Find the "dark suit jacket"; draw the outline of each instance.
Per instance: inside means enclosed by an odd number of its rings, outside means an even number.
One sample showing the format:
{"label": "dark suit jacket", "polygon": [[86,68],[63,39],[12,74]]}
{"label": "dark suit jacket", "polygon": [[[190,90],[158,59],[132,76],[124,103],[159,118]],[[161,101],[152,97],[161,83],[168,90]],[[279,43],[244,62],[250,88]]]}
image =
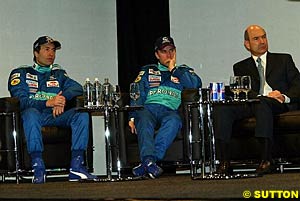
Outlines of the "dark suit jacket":
{"label": "dark suit jacket", "polygon": [[[300,102],[300,75],[299,71],[296,67],[293,60],[291,55],[287,54],[276,53],[272,53],[268,52],[267,54],[267,58],[266,75],[265,73],[266,80],[269,85],[273,90],[277,90],[289,97],[291,99],[291,103]],[[256,64],[253,58],[250,57],[246,59],[237,63],[233,65],[234,75],[238,76],[249,75],[251,76],[251,84],[252,90],[249,94],[250,98],[253,98],[257,96],[260,88],[259,75]]]}

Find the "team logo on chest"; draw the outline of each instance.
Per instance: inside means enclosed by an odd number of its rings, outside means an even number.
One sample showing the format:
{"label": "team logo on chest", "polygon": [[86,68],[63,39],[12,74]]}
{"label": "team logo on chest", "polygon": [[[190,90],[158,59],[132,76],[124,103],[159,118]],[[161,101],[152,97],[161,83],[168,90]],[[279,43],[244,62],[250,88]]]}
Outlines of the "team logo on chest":
{"label": "team logo on chest", "polygon": [[148,79],[149,77],[149,82],[160,82],[161,80],[161,76],[153,75],[149,75]]}
{"label": "team logo on chest", "polygon": [[29,92],[32,93],[36,93],[37,91],[37,89],[35,88],[29,88]]}
{"label": "team logo on chest", "polygon": [[46,82],[47,87],[59,87],[59,82],[57,81],[47,81],[47,84]]}
{"label": "team logo on chest", "polygon": [[26,82],[29,88],[38,88],[38,82],[31,80],[26,80]]}
{"label": "team logo on chest", "polygon": [[171,76],[171,81],[174,83],[179,84],[180,83],[178,78],[176,77]]}
{"label": "team logo on chest", "polygon": [[36,80],[37,82],[38,79],[37,75],[33,75],[29,73],[26,73],[26,79]]}
{"label": "team logo on chest", "polygon": [[149,69],[149,74],[160,75],[161,75],[160,71],[156,71],[153,69]]}

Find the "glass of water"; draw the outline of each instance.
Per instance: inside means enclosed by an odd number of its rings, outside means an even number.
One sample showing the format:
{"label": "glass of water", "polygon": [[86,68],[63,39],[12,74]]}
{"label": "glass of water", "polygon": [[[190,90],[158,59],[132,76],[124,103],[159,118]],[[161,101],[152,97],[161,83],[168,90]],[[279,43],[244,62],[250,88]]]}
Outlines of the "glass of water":
{"label": "glass of water", "polygon": [[229,85],[230,85],[230,89],[234,94],[234,101],[238,101],[239,99],[239,94],[241,90],[241,77],[239,76],[230,76],[230,80]]}
{"label": "glass of water", "polygon": [[113,93],[112,94],[115,105],[117,105],[118,100],[122,99],[121,98],[121,93],[120,86],[119,85],[115,85],[114,88]]}
{"label": "glass of water", "polygon": [[241,83],[243,91],[244,93],[245,91],[245,100],[248,100],[248,94],[251,89],[251,77],[249,76],[242,76],[241,79]]}

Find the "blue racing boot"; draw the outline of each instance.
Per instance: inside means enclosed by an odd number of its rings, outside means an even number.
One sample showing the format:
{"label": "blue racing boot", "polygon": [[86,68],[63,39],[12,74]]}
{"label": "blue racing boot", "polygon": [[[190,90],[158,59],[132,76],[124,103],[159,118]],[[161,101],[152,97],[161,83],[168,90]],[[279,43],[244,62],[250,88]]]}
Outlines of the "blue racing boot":
{"label": "blue racing boot", "polygon": [[132,169],[132,172],[134,176],[141,177],[146,176],[146,172],[145,167],[142,163]]}
{"label": "blue racing boot", "polygon": [[84,164],[83,159],[81,156],[76,156],[78,157],[73,158],[71,162],[71,166],[69,176],[69,181],[75,181],[86,180],[95,181],[99,181],[99,179],[98,177],[93,175],[89,173],[85,166],[82,164]]}
{"label": "blue racing boot", "polygon": [[34,174],[32,181],[33,184],[42,184],[46,182],[46,175],[45,166],[43,161],[42,158],[36,158],[32,159],[32,166]]}
{"label": "blue racing boot", "polygon": [[149,177],[153,179],[157,178],[163,173],[163,169],[157,165],[154,161],[150,159],[146,159],[143,163],[146,171],[148,173]]}

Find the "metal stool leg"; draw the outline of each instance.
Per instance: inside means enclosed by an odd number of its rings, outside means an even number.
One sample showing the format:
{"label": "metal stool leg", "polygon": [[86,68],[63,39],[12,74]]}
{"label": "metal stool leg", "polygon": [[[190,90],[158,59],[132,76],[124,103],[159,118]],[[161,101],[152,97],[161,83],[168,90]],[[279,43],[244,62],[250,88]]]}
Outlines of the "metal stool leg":
{"label": "metal stool leg", "polygon": [[201,103],[200,102],[199,107],[200,118],[199,125],[201,134],[200,138],[201,136],[200,142],[201,140],[201,175],[203,179],[205,176],[206,157],[206,153],[205,148],[206,150],[205,143],[205,129],[204,125],[205,111],[204,105]]}
{"label": "metal stool leg", "polygon": [[197,164],[194,163],[196,163],[193,158],[193,141],[194,143],[192,132],[192,123],[191,106],[189,105],[187,105],[188,116],[189,130],[188,138],[189,140],[188,139],[189,146],[189,150],[188,154],[189,152],[190,168],[190,172],[192,179],[196,176],[197,170]]}
{"label": "metal stool leg", "polygon": [[17,122],[16,115],[13,111],[12,115],[13,121],[12,119],[13,125],[13,130],[12,134],[14,139],[14,144],[15,160],[16,176],[16,181],[18,185],[19,183],[19,158],[18,141],[17,142],[18,138],[18,137],[16,129]]}
{"label": "metal stool leg", "polygon": [[213,125],[212,110],[212,106],[211,104],[207,104],[207,109],[208,129],[209,131],[208,136],[210,152],[210,174],[214,174],[212,173],[215,172],[216,168],[216,158],[215,143],[214,132]]}
{"label": "metal stool leg", "polygon": [[[202,104],[194,103],[187,105],[188,116],[189,128],[189,135],[188,133],[189,141],[189,150],[190,170],[192,179],[196,177],[197,177],[198,173],[197,172],[198,166],[200,163],[201,167],[201,176],[204,177],[205,175],[205,166],[206,162],[205,151],[205,132],[204,123],[205,113],[205,109]],[[200,130],[200,134],[199,139],[196,139],[196,136],[193,134],[192,129],[193,126],[192,121],[192,114],[191,109],[196,107],[198,111],[200,116],[199,115],[199,120],[198,129]],[[196,144],[200,144],[200,149],[196,151],[200,153],[200,158],[195,160],[194,155],[194,145]]]}
{"label": "metal stool leg", "polygon": [[116,133],[116,143],[117,159],[117,169],[118,179],[121,179],[121,164],[120,157],[119,142],[119,124],[118,117],[119,113],[118,112],[118,108],[114,108],[115,113],[115,117]]}
{"label": "metal stool leg", "polygon": [[107,174],[107,178],[108,180],[112,180],[112,158],[111,141],[111,135],[109,127],[109,116],[110,118],[109,111],[109,107],[107,106],[105,106],[104,111],[105,130],[105,136],[106,154],[106,162]]}

